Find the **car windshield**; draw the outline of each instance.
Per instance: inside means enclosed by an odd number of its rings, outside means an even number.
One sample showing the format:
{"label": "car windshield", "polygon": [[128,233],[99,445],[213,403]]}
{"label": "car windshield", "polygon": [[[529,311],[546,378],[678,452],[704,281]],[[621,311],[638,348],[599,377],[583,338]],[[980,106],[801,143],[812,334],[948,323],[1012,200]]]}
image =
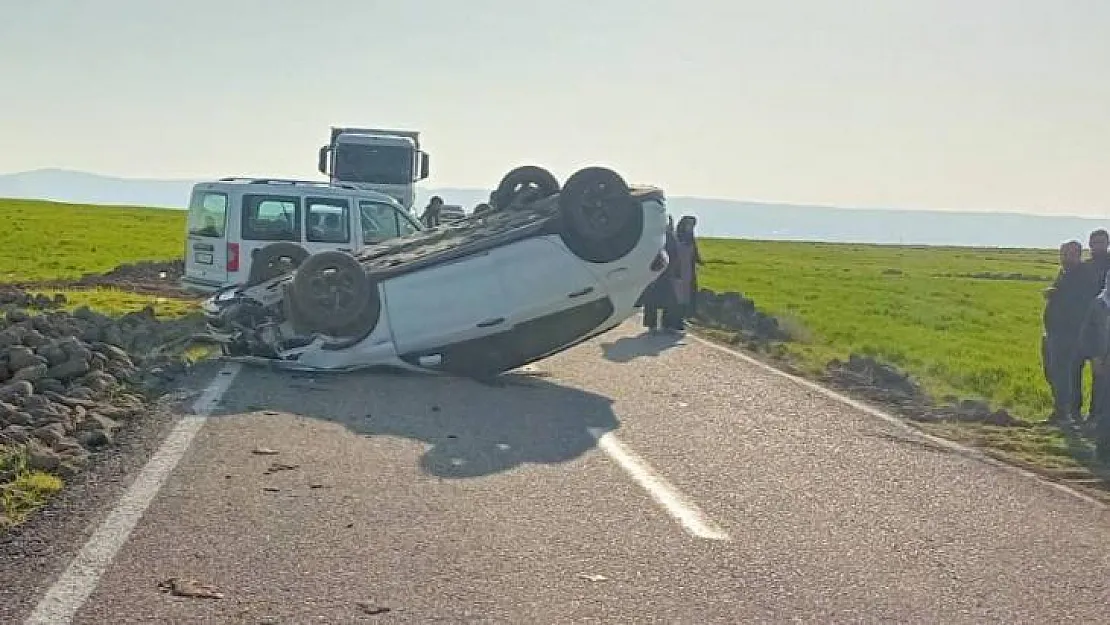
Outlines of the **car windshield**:
{"label": "car windshield", "polygon": [[398,146],[365,145],[357,144],[340,144],[336,147],[335,164],[335,176],[337,180],[356,183],[399,184],[410,184],[413,180],[413,151],[409,148]]}

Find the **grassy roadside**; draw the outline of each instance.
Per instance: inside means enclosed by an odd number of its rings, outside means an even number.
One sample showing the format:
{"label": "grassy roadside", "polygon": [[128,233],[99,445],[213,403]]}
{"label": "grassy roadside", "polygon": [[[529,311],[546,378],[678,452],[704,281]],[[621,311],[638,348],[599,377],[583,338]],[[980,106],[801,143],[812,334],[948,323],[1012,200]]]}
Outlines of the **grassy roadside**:
{"label": "grassy roadside", "polygon": [[[1068,481],[1093,481],[1089,444],[1042,422],[1051,409],[1051,396],[1042,374],[1039,349],[1042,290],[1056,274],[1055,255],[1052,251],[908,247],[703,239],[699,242],[705,262],[700,275],[701,287],[719,291],[738,291],[755,301],[758,307],[780,319],[796,340],[778,346],[772,360],[810,378],[820,378],[830,360],[858,353],[908,372],[938,402],[965,399],[982,400],[1021,419],[1029,427],[1001,427],[970,423],[914,423],[922,430],[979,448],[989,455]],[[728,342],[732,334],[699,327],[695,330],[709,339]]]}
{"label": "grassy roadside", "polygon": [[[147,260],[167,260],[180,257],[184,244],[184,211],[70,204],[25,200],[0,199],[0,210],[7,218],[8,227],[0,230],[0,244],[6,252],[0,256],[0,283],[72,280],[85,274],[105,272],[121,264]],[[20,523],[64,486],[63,479],[54,473],[30,469],[25,451],[21,447],[0,445],[0,531]],[[63,294],[68,302],[61,309],[71,311],[84,305],[107,315],[117,316],[152,306],[159,317],[180,317],[194,311],[197,305],[194,301],[140,294],[113,288],[52,288],[33,291],[48,295]],[[188,354],[191,360],[207,355],[201,347]]]}

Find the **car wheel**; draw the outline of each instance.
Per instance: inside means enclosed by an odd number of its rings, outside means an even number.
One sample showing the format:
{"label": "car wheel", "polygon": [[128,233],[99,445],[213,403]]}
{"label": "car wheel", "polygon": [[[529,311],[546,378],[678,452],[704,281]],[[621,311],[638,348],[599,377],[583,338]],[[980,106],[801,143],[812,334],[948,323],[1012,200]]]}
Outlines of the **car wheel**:
{"label": "car wheel", "polygon": [[601,263],[614,262],[629,253],[637,244],[642,234],[643,214],[640,203],[631,195],[629,187],[618,173],[603,167],[589,167],[578,171],[568,179],[561,192],[558,200],[562,224],[561,233],[564,241],[572,252],[587,261]]}
{"label": "car wheel", "polygon": [[375,292],[361,264],[351,255],[337,251],[324,251],[308,257],[297,270],[290,290],[298,315],[304,324],[318,331],[327,333],[348,327],[356,321],[366,310],[371,291]]}
{"label": "car wheel", "polygon": [[251,266],[246,285],[253,286],[280,276],[290,273],[302,264],[309,255],[307,251],[299,245],[288,242],[276,242],[259,249],[252,256]]}
{"label": "car wheel", "polygon": [[510,207],[517,207],[533,201],[554,195],[560,192],[560,186],[556,177],[547,170],[537,166],[527,165],[515,168],[505,175],[491,197],[491,204],[497,208],[502,209]]}

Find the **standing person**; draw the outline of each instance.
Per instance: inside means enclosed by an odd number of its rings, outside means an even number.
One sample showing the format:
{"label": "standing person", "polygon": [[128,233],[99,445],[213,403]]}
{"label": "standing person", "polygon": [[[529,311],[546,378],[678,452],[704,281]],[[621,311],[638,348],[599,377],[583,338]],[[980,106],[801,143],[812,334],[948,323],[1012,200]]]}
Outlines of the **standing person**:
{"label": "standing person", "polygon": [[431,228],[440,225],[440,216],[444,202],[440,196],[433,196],[430,200],[428,205],[419,219],[425,226]]}
{"label": "standing person", "polygon": [[[1110,291],[1103,289],[1091,305],[1081,330],[1079,342],[1082,357],[1091,361],[1094,375],[1093,396],[1098,392],[1104,399],[1110,391]],[[1096,445],[1096,459],[1103,464],[1110,465],[1110,405],[1105,401],[1097,405],[1092,401],[1089,424],[1093,425],[1093,432]]]}
{"label": "standing person", "polygon": [[684,325],[683,321],[696,315],[697,273],[697,266],[703,262],[700,256],[694,232],[696,224],[696,218],[687,214],[680,219],[675,229],[675,235],[677,242],[677,254],[674,260],[676,267],[674,282],[674,289],[680,317],[680,330]]}
{"label": "standing person", "polygon": [[[1092,275],[1095,281],[1091,286],[1092,290],[1091,299],[1095,298],[1105,289],[1107,274],[1110,269],[1110,234],[1104,229],[1098,229],[1090,233],[1088,242],[1090,255],[1084,264]],[[1107,399],[1102,388],[1107,385],[1100,383],[1105,368],[1097,367],[1091,359],[1092,382],[1090,403],[1088,410],[1090,420],[1101,410],[1101,406]],[[1080,365],[1080,374],[1074,385],[1075,393],[1072,398],[1074,411],[1081,415],[1082,392],[1083,380],[1082,369],[1086,364],[1087,358]]]}
{"label": "standing person", "polygon": [[1075,396],[1083,363],[1079,350],[1080,331],[1092,300],[1091,288],[1095,278],[1082,262],[1082,245],[1077,241],[1069,241],[1060,246],[1060,260],[1061,268],[1052,286],[1045,290],[1046,305],[1043,313],[1044,331],[1042,344],[1045,372],[1054,396],[1053,421],[1072,422],[1078,415]]}
{"label": "standing person", "polygon": [[649,285],[642,296],[643,312],[643,323],[650,333],[655,333],[658,329],[660,324],[659,313],[663,312],[662,325],[664,329],[675,329],[674,312],[674,293],[671,287],[675,269],[674,262],[677,252],[677,241],[675,235],[673,218],[669,217],[666,232],[666,240],[664,250],[669,260],[667,268]]}

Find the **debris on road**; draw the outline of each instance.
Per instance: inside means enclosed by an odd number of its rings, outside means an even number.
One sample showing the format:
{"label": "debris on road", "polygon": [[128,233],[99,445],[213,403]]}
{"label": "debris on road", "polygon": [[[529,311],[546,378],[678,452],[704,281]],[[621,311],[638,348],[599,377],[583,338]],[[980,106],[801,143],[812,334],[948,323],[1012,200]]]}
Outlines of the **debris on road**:
{"label": "debris on road", "polygon": [[377,605],[371,602],[357,602],[356,607],[365,614],[370,615],[378,615],[387,613],[391,611],[391,608]]}
{"label": "debris on road", "polygon": [[254,449],[251,453],[257,455],[278,455],[280,452],[276,450],[264,447],[259,447]]}
{"label": "debris on road", "polygon": [[587,581],[596,582],[608,581],[609,578],[601,574],[597,574],[579,573],[578,576],[579,578]]}
{"label": "debris on road", "polygon": [[268,475],[283,471],[295,470],[299,468],[301,465],[280,463],[275,462],[271,464],[269,468],[264,473],[264,475]]}
{"label": "debris on road", "polygon": [[196,580],[179,578],[174,577],[159,582],[158,587],[162,592],[177,596],[191,598],[203,598],[222,599],[224,594],[211,585],[202,583]]}

